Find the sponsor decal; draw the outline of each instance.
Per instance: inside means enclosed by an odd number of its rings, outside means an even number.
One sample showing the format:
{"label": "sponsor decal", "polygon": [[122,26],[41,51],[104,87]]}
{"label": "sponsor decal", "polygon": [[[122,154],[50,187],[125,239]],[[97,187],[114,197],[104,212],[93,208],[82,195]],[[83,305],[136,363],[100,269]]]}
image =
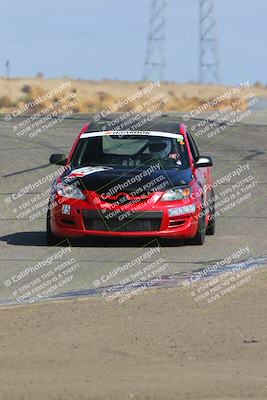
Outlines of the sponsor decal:
{"label": "sponsor decal", "polygon": [[100,131],[96,132],[86,132],[81,135],[81,139],[93,137],[107,136],[122,136],[120,137],[133,135],[136,136],[140,135],[143,136],[154,136],[161,137],[174,138],[180,141],[183,141],[184,139],[183,135],[174,133],[163,132],[155,131]]}
{"label": "sponsor decal", "polygon": [[83,177],[92,174],[108,170],[113,169],[112,167],[102,166],[87,166],[89,167],[84,167],[71,171],[67,178],[74,178]]}
{"label": "sponsor decal", "polygon": [[71,210],[71,206],[67,204],[63,204],[62,207],[62,214],[69,215],[70,215]]}

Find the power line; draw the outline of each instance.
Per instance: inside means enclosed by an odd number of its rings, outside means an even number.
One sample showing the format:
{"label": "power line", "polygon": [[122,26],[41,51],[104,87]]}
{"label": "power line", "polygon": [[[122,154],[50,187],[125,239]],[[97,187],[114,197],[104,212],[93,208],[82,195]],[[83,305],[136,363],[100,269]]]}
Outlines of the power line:
{"label": "power line", "polygon": [[149,32],[147,40],[147,45],[144,68],[143,80],[157,80],[162,81],[164,77],[165,61],[165,35],[166,15],[165,17],[166,9],[166,0],[151,0],[151,12],[150,21]]}
{"label": "power line", "polygon": [[219,72],[219,67],[218,48],[217,39],[215,31],[215,22],[213,0],[199,0],[199,30],[200,46],[199,69],[199,81],[202,83],[217,83],[220,81]]}

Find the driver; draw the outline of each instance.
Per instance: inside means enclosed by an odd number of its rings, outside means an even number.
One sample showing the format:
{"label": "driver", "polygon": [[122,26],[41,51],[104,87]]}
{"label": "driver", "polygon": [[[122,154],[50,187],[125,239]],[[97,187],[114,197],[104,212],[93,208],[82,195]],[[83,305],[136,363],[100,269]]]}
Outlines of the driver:
{"label": "driver", "polygon": [[173,148],[171,140],[163,139],[165,140],[160,140],[156,139],[158,140],[153,140],[149,141],[149,150],[151,155],[158,158],[163,159],[169,158],[174,159],[176,163],[180,165],[181,164],[180,155],[175,151],[173,151],[172,146]]}

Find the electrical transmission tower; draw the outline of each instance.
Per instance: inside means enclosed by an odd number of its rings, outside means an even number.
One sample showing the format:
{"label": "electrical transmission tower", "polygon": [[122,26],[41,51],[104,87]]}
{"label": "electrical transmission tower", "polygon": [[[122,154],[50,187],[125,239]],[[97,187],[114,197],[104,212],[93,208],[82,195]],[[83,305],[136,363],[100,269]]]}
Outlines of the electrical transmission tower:
{"label": "electrical transmission tower", "polygon": [[151,11],[149,32],[147,42],[147,47],[145,59],[144,72],[144,80],[156,80],[162,81],[164,77],[165,61],[165,31],[166,19],[165,15],[166,11],[166,0],[151,0]]}
{"label": "electrical transmission tower", "polygon": [[200,45],[199,73],[199,81],[203,83],[217,83],[220,81],[219,72],[219,60],[218,55],[217,40],[215,28],[215,21],[213,0],[199,0],[199,23]]}

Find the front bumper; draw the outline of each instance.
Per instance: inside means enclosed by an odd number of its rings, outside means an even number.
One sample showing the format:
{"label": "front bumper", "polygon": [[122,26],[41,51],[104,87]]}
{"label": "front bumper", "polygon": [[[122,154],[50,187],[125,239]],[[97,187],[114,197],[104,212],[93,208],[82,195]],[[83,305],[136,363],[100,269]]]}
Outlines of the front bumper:
{"label": "front bumper", "polygon": [[191,238],[196,235],[198,227],[198,217],[200,209],[196,206],[196,212],[180,216],[170,217],[167,210],[171,207],[178,207],[184,205],[180,202],[170,205],[158,203],[152,207],[143,208],[139,211],[133,210],[122,211],[118,210],[113,210],[112,212],[98,208],[89,207],[87,202],[82,200],[74,201],[71,199],[65,199],[64,204],[70,205],[70,213],[67,215],[62,213],[62,205],[53,206],[50,210],[50,223],[52,232],[55,236],[74,238],[74,237],[97,236],[130,237],[150,237],[173,238]]}

